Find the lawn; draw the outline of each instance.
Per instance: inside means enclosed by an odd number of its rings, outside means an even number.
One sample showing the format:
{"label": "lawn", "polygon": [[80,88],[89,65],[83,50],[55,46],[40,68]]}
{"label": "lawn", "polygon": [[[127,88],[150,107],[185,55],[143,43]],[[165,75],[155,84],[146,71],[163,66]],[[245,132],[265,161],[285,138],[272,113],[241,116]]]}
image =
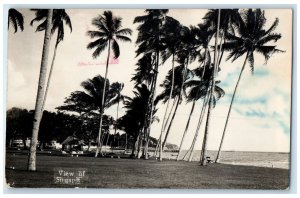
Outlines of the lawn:
{"label": "lawn", "polygon": [[[57,156],[37,155],[37,172],[26,172],[27,155],[8,153],[6,157],[6,181],[10,187],[19,187],[42,188],[52,187],[61,188],[76,187],[99,188],[177,188],[181,189],[185,188],[196,189],[287,189],[289,185],[289,171],[284,169],[267,168],[221,164],[210,164],[204,167],[200,166],[198,162],[191,162],[166,160],[162,162],[154,160],[106,158]],[[86,171],[79,184],[59,184],[55,182],[60,170],[72,170],[70,171],[82,170]]]}

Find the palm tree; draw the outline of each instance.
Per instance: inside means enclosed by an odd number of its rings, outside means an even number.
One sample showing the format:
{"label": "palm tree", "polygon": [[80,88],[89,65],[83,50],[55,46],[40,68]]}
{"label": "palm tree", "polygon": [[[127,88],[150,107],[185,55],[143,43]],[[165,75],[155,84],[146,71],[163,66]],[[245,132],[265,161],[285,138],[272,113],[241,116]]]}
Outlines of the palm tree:
{"label": "palm tree", "polygon": [[[235,33],[234,29],[238,27],[242,20],[241,16],[238,9],[221,9],[221,12],[220,16],[221,20],[219,26],[220,41],[219,43],[217,56],[218,64],[218,69],[224,52],[224,48],[222,48],[224,41],[225,43],[227,33],[233,34]],[[215,35],[217,32],[217,28],[218,22],[217,24],[218,18],[218,13],[219,13],[218,9],[210,9],[203,18],[204,22],[203,22],[202,26],[207,27],[208,30],[211,31],[211,36]]]}
{"label": "palm tree", "polygon": [[214,60],[211,78],[211,87],[208,98],[208,109],[206,122],[204,135],[201,152],[200,163],[202,165],[206,165],[207,146],[207,139],[209,130],[209,126],[210,122],[211,114],[210,115],[213,105],[213,92],[215,89],[215,76],[217,72],[218,65],[217,54],[217,47],[219,35],[220,19],[221,11],[219,8],[218,12],[217,25],[217,31],[215,37],[215,45],[214,56]]}
{"label": "palm tree", "polygon": [[[202,68],[198,68],[194,70],[195,75],[199,77],[200,81],[196,79],[191,81],[186,84],[187,87],[190,87],[189,93],[187,96],[188,100],[192,100],[196,101],[203,98],[203,102],[197,126],[194,137],[192,143],[188,152],[190,151],[190,154],[188,160],[189,161],[193,160],[192,159],[195,146],[199,134],[201,123],[202,125],[203,118],[205,114],[206,108],[208,102],[208,98],[210,95],[210,89],[211,81],[213,74],[213,69],[214,69],[212,65],[207,64]],[[217,85],[221,81],[216,81],[212,96],[212,107],[216,106],[217,99],[218,100],[225,95],[225,93],[223,89]]]}
{"label": "palm tree", "polygon": [[37,94],[35,109],[33,124],[32,135],[30,147],[30,151],[28,161],[28,170],[31,171],[35,171],[36,169],[36,150],[38,138],[39,127],[42,115],[41,111],[44,95],[45,86],[47,69],[48,58],[50,42],[52,23],[51,24],[53,13],[53,9],[48,9],[47,19],[44,40],[42,57],[41,60],[41,64],[39,80]]}
{"label": "palm tree", "polygon": [[[46,102],[48,92],[50,84],[56,56],[58,45],[64,38],[64,23],[69,27],[71,32],[72,32],[72,26],[71,21],[69,16],[65,11],[65,9],[54,9],[53,11],[52,26],[51,34],[54,34],[57,30],[57,36],[54,50],[54,54],[53,56],[49,74],[47,82],[46,90],[45,91],[43,103],[42,107],[42,111],[44,110],[44,106]],[[30,9],[35,12],[35,17],[30,23],[31,26],[36,21],[43,21],[37,26],[36,31],[44,31],[45,29],[46,24],[47,10],[43,9]]]}
{"label": "palm tree", "polygon": [[230,115],[236,92],[243,72],[247,62],[248,62],[252,72],[254,71],[254,52],[261,54],[264,56],[266,62],[274,53],[279,52],[284,52],[276,48],[276,45],[268,44],[270,42],[276,42],[281,38],[281,34],[273,32],[277,26],[280,20],[276,19],[268,30],[265,30],[264,28],[266,21],[264,14],[264,12],[259,9],[253,10],[249,9],[241,14],[243,19],[240,26],[237,30],[238,36],[231,34],[227,34],[228,41],[223,44],[223,48],[229,51],[229,55],[226,60],[232,59],[234,61],[245,54],[246,56],[242,67],[234,90],[229,108],[227,115],[222,137],[217,156],[215,160],[217,162],[220,156],[220,152],[222,147],[224,138]]}
{"label": "palm tree", "polygon": [[122,18],[113,16],[112,11],[104,11],[103,15],[100,15],[92,20],[92,24],[99,29],[95,31],[88,31],[87,33],[92,39],[97,38],[96,40],[88,44],[87,49],[96,49],[93,53],[93,58],[97,58],[104,50],[108,46],[108,52],[106,64],[104,89],[101,103],[102,107],[102,111],[100,113],[100,122],[98,140],[98,144],[95,156],[96,158],[100,150],[101,153],[101,141],[100,141],[102,130],[102,122],[103,108],[105,95],[106,81],[111,50],[111,48],[115,58],[119,58],[120,52],[119,45],[117,41],[119,40],[127,42],[131,42],[131,39],[127,35],[132,35],[132,30],[128,28],[121,29]]}
{"label": "palm tree", "polygon": [[9,9],[8,14],[8,28],[9,30],[9,26],[11,22],[14,28],[14,32],[15,34],[18,30],[18,26],[22,32],[24,29],[24,18],[22,14],[20,12],[15,9],[11,9],[13,8]]}
{"label": "palm tree", "polygon": [[148,149],[148,145],[150,134],[154,108],[154,102],[156,91],[156,84],[158,71],[159,61],[159,53],[165,48],[161,41],[162,29],[166,21],[171,18],[165,15],[168,13],[168,9],[148,9],[144,11],[147,12],[147,15],[139,16],[135,17],[134,23],[141,23],[137,28],[139,32],[136,42],[138,45],[138,50],[136,50],[137,56],[141,54],[150,56],[154,63],[151,69],[152,76],[150,88],[151,92],[151,95],[149,99],[149,104],[147,108],[147,115],[146,119],[144,123],[145,127],[145,155],[146,153],[145,159],[148,159],[148,155],[147,153]]}
{"label": "palm tree", "polygon": [[[135,153],[137,143],[140,141],[138,137],[143,135],[142,133],[144,126],[144,121],[147,114],[146,110],[147,112],[148,101],[151,94],[150,90],[149,90],[145,84],[141,84],[143,85],[136,86],[134,93],[135,96],[132,98],[126,98],[125,101],[126,114],[121,118],[120,117],[121,121],[117,126],[122,128],[121,129],[125,130],[128,135],[132,136],[134,141],[133,140],[132,158],[134,155],[134,151]],[[138,155],[138,152],[135,154]],[[155,109],[154,114],[156,111]]]}
{"label": "palm tree", "polygon": [[[180,32],[182,28],[179,22],[171,17],[171,20],[168,20],[163,28],[163,33],[162,38],[163,36],[163,42],[166,46],[166,48],[162,53],[162,60],[164,64],[166,60],[172,56],[172,78],[171,89],[169,95],[169,99],[168,99],[163,119],[162,124],[161,130],[161,134],[159,138],[160,143],[161,141],[162,135],[165,130],[166,125],[167,127],[166,117],[169,108],[169,104],[173,94],[174,85],[175,77],[174,64],[175,60],[175,56],[177,52],[178,48],[180,44],[180,37],[178,33]],[[168,122],[172,110],[171,110],[167,120]],[[179,105],[176,105],[176,111],[178,106]],[[175,101],[174,99],[174,103],[175,105]]]}
{"label": "palm tree", "polygon": [[[102,76],[98,75],[90,79],[86,79],[88,80],[82,82],[81,87],[85,90],[81,91],[76,91],[71,93],[69,97],[66,98],[62,106],[55,108],[61,111],[67,111],[79,113],[81,115],[92,115],[92,113],[96,113],[100,115],[102,110],[102,108],[106,109],[119,102],[119,89],[115,89],[118,87],[121,87],[123,83],[115,82],[111,84],[107,78],[105,84],[105,80]],[[104,90],[105,91],[104,105],[102,107],[102,99]],[[104,89],[104,83],[107,88]]]}
{"label": "palm tree", "polygon": [[[180,91],[178,101],[174,111],[169,125],[166,132],[163,143],[161,144],[160,145],[160,154],[162,151],[167,141],[168,136],[174,119],[175,117],[178,105],[181,103],[182,99],[183,90],[184,84],[187,79],[187,78],[192,73],[188,72],[187,68],[190,62],[192,62],[196,59],[197,55],[198,54],[197,49],[199,46],[198,40],[194,39],[195,35],[191,28],[185,27],[183,26],[180,31],[180,45],[178,46],[178,50],[176,54],[180,63],[183,64],[182,78],[180,87]],[[162,160],[161,155],[160,156],[160,160]]]}
{"label": "palm tree", "polygon": [[[185,136],[188,130],[190,122],[191,117],[193,113],[196,101],[203,97],[204,100],[201,113],[199,119],[198,126],[200,127],[204,113],[204,108],[206,104],[205,100],[207,93],[207,87],[203,86],[205,81],[203,81],[211,76],[207,74],[206,68],[208,68],[211,63],[211,59],[209,51],[209,43],[213,35],[213,31],[208,25],[198,24],[198,27],[191,26],[191,30],[195,36],[195,38],[200,48],[199,51],[199,63],[200,61],[199,69],[194,70],[195,77],[197,77],[201,80],[198,82],[193,80],[185,84],[183,93],[185,94],[188,102],[193,101],[192,107],[189,116],[181,141],[177,157],[178,162],[180,155]],[[195,142],[194,140],[196,140],[199,132],[198,127],[196,128],[194,139],[189,150],[193,150]],[[191,87],[189,95],[186,94],[186,89]]]}
{"label": "palm tree", "polygon": [[117,122],[119,115],[119,106],[120,102],[124,102],[126,97],[127,99],[128,97],[126,96],[121,94],[122,91],[124,87],[124,84],[122,83],[114,83],[113,85],[112,83],[112,88],[117,94],[116,98],[113,100],[114,102],[117,101],[117,110],[115,122],[115,127],[114,125],[115,130],[114,135],[114,140],[113,140],[115,143],[115,137],[118,127],[118,122]]}
{"label": "palm tree", "polygon": [[[186,73],[184,70],[186,69],[184,65],[182,64],[178,66],[177,66],[173,69],[169,70],[168,74],[163,82],[160,86],[164,88],[164,90],[157,96],[156,101],[156,102],[161,101],[165,103],[170,100],[173,99],[173,107],[175,104],[175,108],[172,114],[172,108],[169,115],[165,123],[166,126],[168,123],[169,118],[171,115],[171,119],[166,132],[167,133],[165,137],[167,137],[167,134],[169,134],[172,124],[172,123],[174,119],[179,105],[181,101],[182,87],[183,82],[184,84],[184,79],[186,79],[191,73],[191,71],[187,69]],[[163,143],[158,143],[162,145],[162,148],[166,143],[166,138],[165,138]],[[160,137],[160,141],[162,141],[163,134],[161,133]],[[174,72],[174,85],[173,82],[173,70]],[[172,90],[172,95],[170,94],[171,92]],[[184,78],[184,74],[185,72],[185,76]]]}

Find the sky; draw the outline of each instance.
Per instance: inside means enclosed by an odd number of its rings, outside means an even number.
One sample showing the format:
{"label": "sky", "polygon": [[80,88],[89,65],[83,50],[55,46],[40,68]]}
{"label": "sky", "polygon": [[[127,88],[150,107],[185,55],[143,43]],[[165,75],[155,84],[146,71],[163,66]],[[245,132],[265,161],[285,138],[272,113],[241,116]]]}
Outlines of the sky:
{"label": "sky", "polygon": [[[233,106],[224,142],[223,149],[233,151],[259,151],[290,152],[290,117],[291,95],[292,41],[292,11],[287,9],[266,9],[265,14],[267,19],[266,28],[270,27],[275,18],[279,17],[279,24],[275,32],[281,33],[282,37],[277,43],[278,48],[285,51],[285,53],[274,54],[266,64],[264,59],[261,55],[255,54],[254,75],[251,74],[249,65],[247,65],[242,77]],[[96,30],[91,24],[92,19],[103,13],[102,9],[66,9],[71,19],[73,28],[71,33],[65,28],[65,38],[59,45],[45,109],[51,111],[55,111],[55,107],[62,105],[65,98],[73,91],[82,90],[80,83],[99,74],[104,76],[107,51],[103,52],[96,60],[92,58],[92,50],[87,50],[86,45],[92,41],[85,33],[89,30]],[[43,43],[44,32],[35,32],[36,23],[33,27],[29,25],[35,14],[27,9],[19,9],[25,18],[24,31],[15,33],[10,29],[8,35],[7,90],[7,109],[14,107],[33,109],[35,104]],[[123,17],[122,26],[134,30],[131,38],[133,42],[129,43],[119,43],[121,54],[117,63],[109,65],[108,77],[111,82],[123,82],[125,85],[123,95],[133,96],[133,84],[130,80],[134,73],[137,61],[135,51],[137,47],[135,43],[137,35],[137,24],[133,24],[134,17],[146,14],[143,9],[112,9],[114,15]],[[210,132],[208,138],[208,150],[214,150],[218,148],[231,98],[245,55],[234,62],[223,60],[220,65],[221,69],[216,79],[222,81],[219,85],[227,93],[218,102],[212,113]],[[167,142],[179,145],[192,104],[183,103],[179,107]],[[201,22],[207,10],[203,9],[170,9],[168,15],[176,19],[185,26],[196,25]],[[187,136],[183,145],[184,149],[188,148],[194,135],[201,108],[202,102],[198,101],[193,115]],[[157,88],[157,94],[163,90],[159,86],[172,65],[170,60],[159,68]],[[162,122],[155,122],[151,128],[151,136],[155,137],[159,136]],[[202,125],[195,148],[200,150],[204,131],[204,125]],[[157,115],[162,120],[166,106],[159,103]],[[116,105],[104,112],[116,117]],[[52,57],[55,39],[52,39],[50,48],[49,63]],[[193,68],[198,66],[196,61],[188,67]],[[120,108],[120,115],[125,114],[125,109]]]}

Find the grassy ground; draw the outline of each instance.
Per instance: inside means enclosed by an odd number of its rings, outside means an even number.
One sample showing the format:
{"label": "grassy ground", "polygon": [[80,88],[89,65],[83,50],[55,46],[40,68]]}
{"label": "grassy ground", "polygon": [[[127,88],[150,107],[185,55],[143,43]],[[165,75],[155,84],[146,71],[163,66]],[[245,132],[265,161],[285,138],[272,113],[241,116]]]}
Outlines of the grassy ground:
{"label": "grassy ground", "polygon": [[[191,163],[183,161],[178,162],[167,160],[160,162],[153,160],[120,159],[84,157],[76,157],[54,156],[38,155],[37,160],[37,172],[26,172],[27,155],[8,153],[6,159],[6,181],[10,187],[29,187],[33,188],[44,187],[73,187],[104,188],[181,188],[204,189],[286,189],[289,185],[289,171],[284,169],[266,168],[220,164],[210,164],[205,167],[200,166],[196,161]],[[56,184],[54,179],[58,174],[58,170],[68,170],[68,168],[74,168],[73,170],[85,169],[87,171],[81,184]]]}

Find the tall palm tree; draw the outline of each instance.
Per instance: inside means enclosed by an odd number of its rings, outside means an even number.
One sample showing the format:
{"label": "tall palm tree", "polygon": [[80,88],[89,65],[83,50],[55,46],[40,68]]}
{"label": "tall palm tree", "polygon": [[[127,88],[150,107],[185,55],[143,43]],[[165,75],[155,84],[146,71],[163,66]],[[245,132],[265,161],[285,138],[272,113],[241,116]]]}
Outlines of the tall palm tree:
{"label": "tall palm tree", "polygon": [[168,58],[172,57],[172,79],[171,88],[165,111],[162,123],[161,131],[161,135],[164,131],[166,126],[165,121],[166,121],[166,117],[169,107],[170,99],[172,98],[172,94],[174,86],[175,71],[174,70],[175,57],[178,47],[180,43],[180,37],[178,33],[180,32],[182,27],[178,21],[172,18],[170,19],[172,20],[168,20],[163,28],[163,33],[162,37],[163,42],[166,46],[166,48],[162,53],[162,62],[165,63]]}
{"label": "tall palm tree", "polygon": [[[52,27],[51,34],[54,34],[57,30],[57,36],[54,50],[54,54],[52,58],[52,61],[48,78],[42,107],[43,112],[47,97],[50,84],[56,56],[58,45],[64,38],[64,23],[68,26],[71,32],[72,32],[72,26],[71,21],[69,16],[65,11],[65,9],[54,9],[53,12],[52,23]],[[32,26],[35,21],[38,21],[36,22],[43,21],[37,26],[36,31],[44,31],[45,29],[46,24],[47,10],[43,9],[30,9],[35,12],[35,17],[30,23]]]}
{"label": "tall palm tree", "polygon": [[9,30],[9,26],[11,22],[14,28],[14,32],[15,34],[18,30],[19,27],[22,32],[24,29],[24,17],[20,12],[15,9],[11,8],[10,10],[9,8],[8,15],[8,28]]}
{"label": "tall palm tree", "polygon": [[270,42],[276,43],[281,37],[281,34],[272,32],[276,29],[279,22],[277,18],[270,27],[269,29],[265,30],[264,28],[266,21],[264,14],[264,12],[259,9],[253,10],[249,9],[241,14],[243,19],[240,26],[237,30],[238,35],[229,34],[227,35],[228,41],[223,44],[223,48],[229,51],[229,55],[226,60],[232,59],[234,61],[245,54],[246,56],[242,67],[236,84],[234,90],[227,115],[225,124],[217,156],[215,160],[217,162],[219,159],[222,146],[232,107],[238,86],[245,67],[247,62],[248,62],[252,72],[254,71],[254,54],[255,52],[263,55],[266,62],[274,53],[279,52],[284,52],[276,48],[276,45],[272,44],[268,44]]}
{"label": "tall palm tree", "polygon": [[[163,145],[160,147],[163,147],[166,143],[166,138],[169,133],[177,111],[179,105],[181,101],[182,89],[182,85],[187,77],[187,76],[191,75],[191,72],[188,68],[186,72],[185,69],[185,65],[181,64],[182,65],[177,66],[173,69],[169,70],[169,71],[165,79],[161,85],[164,88],[162,92],[157,96],[156,101],[161,101],[164,103],[173,99],[173,105],[175,105],[175,108],[173,113],[171,109],[169,116],[171,116],[171,119],[166,132],[167,133],[163,142],[159,143],[159,144]],[[161,142],[163,137],[163,133],[162,132],[160,136],[160,140]],[[165,125],[167,125],[169,119],[167,119]],[[173,70],[174,72],[174,79],[173,76]],[[172,95],[170,94],[171,92],[172,90]],[[174,80],[174,85],[173,82],[173,78]]]}
{"label": "tall palm tree", "polygon": [[221,9],[218,10],[217,27],[217,31],[215,35],[215,44],[214,57],[214,61],[212,69],[211,81],[211,85],[210,91],[208,97],[208,109],[206,122],[203,140],[201,152],[200,163],[202,165],[206,165],[207,161],[206,162],[207,148],[207,139],[209,130],[209,126],[211,117],[211,113],[213,105],[213,92],[215,89],[215,78],[217,71],[218,66],[217,53],[217,49],[219,34],[220,21]]}
{"label": "tall palm tree", "polygon": [[[184,66],[182,74],[182,78],[180,88],[180,90],[178,102],[174,111],[169,125],[166,132],[163,143],[161,144],[160,145],[160,154],[162,151],[167,141],[168,136],[175,117],[178,105],[182,102],[183,89],[185,81],[186,81],[188,76],[190,76],[191,73],[188,72],[188,65],[196,59],[198,53],[196,49],[200,46],[199,45],[198,41],[193,37],[195,37],[194,33],[191,28],[182,26],[180,32],[180,44],[178,47],[177,55],[178,57],[178,61]],[[162,160],[161,155],[160,156],[160,160]]]}
{"label": "tall palm tree", "polygon": [[[187,132],[189,127],[191,117],[193,113],[196,101],[202,98],[205,100],[206,97],[203,96],[207,95],[207,91],[203,92],[203,88],[208,89],[204,86],[205,79],[207,79],[210,77],[207,74],[206,68],[208,68],[211,63],[211,59],[209,51],[209,43],[214,31],[207,25],[199,24],[198,23],[197,27],[191,26],[191,30],[195,36],[195,38],[200,48],[198,55],[200,64],[198,69],[194,70],[195,77],[197,77],[201,80],[198,82],[194,80],[189,82],[185,84],[183,93],[185,94],[188,102],[193,101],[192,107],[189,116],[184,132],[182,136],[177,157],[178,162],[180,155],[183,143]],[[204,100],[203,104],[201,113],[199,119],[198,126],[201,125],[202,118],[204,114],[204,109],[206,102]],[[191,146],[189,150],[193,150],[195,142],[194,140],[197,138],[199,131],[197,126],[195,133],[194,139]],[[191,87],[189,95],[186,94],[186,89]]]}
{"label": "tall palm tree", "polygon": [[139,31],[138,36],[136,43],[138,44],[138,48],[136,51],[137,56],[141,55],[141,54],[145,55],[150,54],[149,56],[153,59],[153,65],[151,69],[152,76],[150,88],[151,92],[151,96],[149,99],[149,104],[147,108],[147,115],[146,119],[144,123],[145,127],[145,159],[148,159],[148,155],[147,153],[148,149],[148,145],[150,134],[154,108],[154,102],[156,91],[156,83],[157,79],[159,62],[160,52],[165,48],[161,41],[162,29],[166,21],[171,18],[165,15],[168,13],[168,9],[148,9],[144,11],[148,14],[142,16],[138,16],[134,18],[134,23],[140,23],[137,29]]}
{"label": "tall palm tree", "polygon": [[[242,18],[239,12],[239,9],[221,9],[221,14],[220,16],[221,20],[219,26],[219,31],[220,39],[218,47],[217,59],[218,63],[218,69],[224,52],[224,48],[222,48],[224,41],[225,43],[227,33],[233,34],[235,33],[234,29],[238,27],[242,20]],[[205,27],[207,27],[209,31],[211,31],[212,36],[216,34],[217,33],[217,29],[218,23],[217,24],[218,18],[218,13],[219,13],[218,9],[212,9],[207,12],[203,18],[204,21],[202,25]]]}
{"label": "tall palm tree", "polygon": [[[199,133],[202,122],[205,114],[206,108],[208,101],[208,97],[210,96],[211,88],[211,81],[213,74],[213,70],[214,68],[208,64],[204,67],[202,68],[198,68],[194,70],[195,75],[199,77],[200,80],[192,80],[185,86],[190,87],[189,93],[187,96],[188,99],[196,100],[203,99],[203,102],[197,126],[193,140],[189,150],[190,154],[188,160],[189,161],[193,160],[192,159],[195,146]],[[225,93],[223,89],[217,85],[221,81],[216,81],[215,84],[212,96],[212,107],[216,106],[217,99],[218,100],[225,95]]]}
{"label": "tall palm tree", "polygon": [[37,94],[35,109],[33,124],[32,135],[30,147],[30,151],[28,161],[28,170],[31,171],[35,171],[36,169],[36,151],[38,140],[38,135],[40,123],[42,115],[42,114],[41,110],[44,96],[45,85],[44,87],[46,81],[47,67],[48,59],[51,34],[52,22],[51,24],[53,14],[53,10],[49,9],[48,11],[46,25],[44,40],[42,56],[41,60],[41,64],[39,80]]}
{"label": "tall palm tree", "polygon": [[[127,42],[131,42],[131,39],[127,35],[132,35],[132,30],[128,28],[121,29],[122,27],[121,22],[122,24],[122,18],[114,16],[111,11],[104,11],[103,15],[100,15],[92,20],[92,24],[97,27],[98,30],[94,31],[88,31],[87,33],[92,39],[97,38],[96,40],[88,44],[87,49],[96,49],[93,53],[93,58],[97,58],[104,50],[108,46],[108,52],[106,64],[104,88],[101,105],[103,107],[104,103],[106,83],[109,62],[111,50],[111,48],[114,55],[114,58],[118,58],[120,54],[119,43],[118,45],[118,40]],[[98,140],[98,144],[95,157],[97,157],[100,150],[101,153],[101,143],[102,123],[103,108],[100,114],[100,122]]]}

